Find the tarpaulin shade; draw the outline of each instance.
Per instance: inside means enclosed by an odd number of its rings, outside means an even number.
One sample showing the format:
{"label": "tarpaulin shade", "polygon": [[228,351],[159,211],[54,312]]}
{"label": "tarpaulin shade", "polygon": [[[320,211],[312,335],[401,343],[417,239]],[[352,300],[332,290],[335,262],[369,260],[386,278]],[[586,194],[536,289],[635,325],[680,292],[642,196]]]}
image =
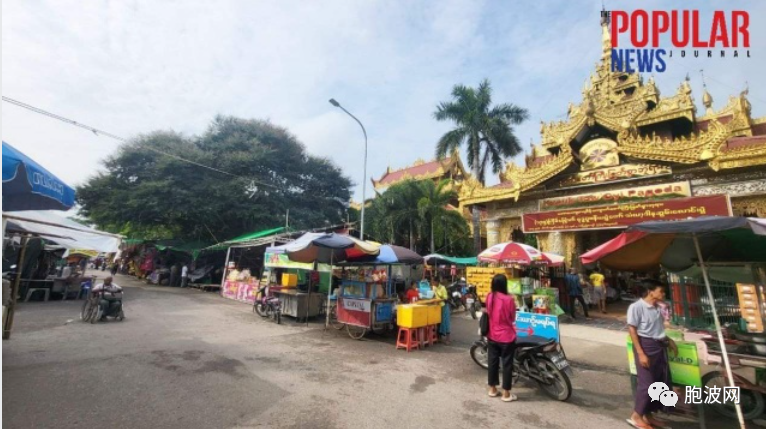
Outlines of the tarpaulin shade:
{"label": "tarpaulin shade", "polygon": [[433,263],[434,261],[438,264],[439,263],[444,263],[458,265],[468,265],[473,266],[477,265],[478,261],[477,257],[453,257],[434,253],[423,257],[424,260],[428,263]]}
{"label": "tarpaulin shade", "polygon": [[224,242],[224,244],[235,244],[244,242],[268,236],[276,234],[284,231],[286,227],[280,227],[249,233]]}
{"label": "tarpaulin shade", "polygon": [[294,261],[307,263],[311,262],[328,263],[341,262],[351,258],[360,257],[364,255],[378,255],[380,251],[380,246],[365,242],[350,236],[333,233],[308,233],[292,242],[285,245],[267,249],[268,252],[281,250],[288,254],[289,258]]}
{"label": "tarpaulin shade", "polygon": [[722,263],[766,262],[766,219],[731,217],[702,217],[696,219],[677,221],[654,221],[637,224],[615,238],[582,255],[581,260],[584,264],[589,265],[599,262],[607,268],[628,271],[653,271],[661,266],[673,272],[683,271],[699,263],[691,235],[697,236],[705,262]]}
{"label": "tarpaulin shade", "polygon": [[26,210],[68,210],[75,204],[75,190],[67,185],[36,162],[7,143],[2,141],[2,178],[3,182],[2,195],[3,200],[2,209],[7,212]]}
{"label": "tarpaulin shade", "polygon": [[117,235],[101,232],[55,214],[49,211],[21,211],[3,214],[8,220],[7,231],[25,232],[45,238],[69,249],[82,249],[108,253],[118,252],[121,241],[121,237]]}
{"label": "tarpaulin shade", "polygon": [[347,262],[351,264],[366,264],[385,265],[400,264],[415,265],[423,263],[423,258],[415,252],[409,249],[399,246],[385,244],[380,246],[379,251],[379,255],[375,256],[374,255],[357,257],[351,257],[347,258]]}

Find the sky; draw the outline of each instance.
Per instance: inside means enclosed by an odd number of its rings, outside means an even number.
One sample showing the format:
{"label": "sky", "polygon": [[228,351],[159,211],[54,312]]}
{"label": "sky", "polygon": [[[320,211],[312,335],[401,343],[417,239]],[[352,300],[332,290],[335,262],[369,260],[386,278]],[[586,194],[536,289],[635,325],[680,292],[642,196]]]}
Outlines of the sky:
{"label": "sky", "polygon": [[[438,102],[448,101],[454,84],[477,85],[484,78],[491,80],[495,103],[513,103],[529,110],[530,119],[514,129],[524,148],[539,140],[540,121],[564,120],[569,102],[581,102],[581,90],[600,56],[599,1],[484,1],[480,0],[402,1],[288,1],[77,1],[7,0],[2,2],[2,95],[128,138],[155,130],[174,130],[189,135],[202,134],[217,114],[264,119],[291,130],[313,155],[331,158],[355,182],[354,197],[358,202],[362,195],[364,141],[359,125],[327,101],[333,97],[363,122],[368,134],[367,198],[373,194],[368,177],[379,178],[389,166],[395,169],[433,158],[437,140],[453,125],[432,118]],[[39,162],[67,183],[78,186],[102,168],[103,161],[118,148],[118,142],[2,102],[2,138]],[[729,96],[737,94],[748,85],[754,117],[766,116],[766,1],[737,1],[738,7],[750,12],[751,58],[669,59],[667,71],[654,76],[662,94],[673,95],[688,72],[700,115],[703,68],[715,108],[723,108]],[[645,10],[689,9],[687,1],[642,1]],[[705,2],[702,28],[708,28],[712,10],[731,10],[731,1]],[[632,11],[636,1],[606,1],[606,9]],[[489,177],[488,184],[498,183],[497,177]]]}

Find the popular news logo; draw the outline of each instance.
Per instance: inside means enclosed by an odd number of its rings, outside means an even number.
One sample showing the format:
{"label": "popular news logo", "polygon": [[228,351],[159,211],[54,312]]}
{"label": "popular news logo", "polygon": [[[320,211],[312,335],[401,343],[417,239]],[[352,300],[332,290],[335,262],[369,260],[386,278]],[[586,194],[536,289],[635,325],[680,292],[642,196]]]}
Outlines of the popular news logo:
{"label": "popular news logo", "polygon": [[[701,13],[697,10],[649,11],[639,9],[631,12],[621,11],[601,11],[602,20],[611,21],[611,65],[612,71],[629,72],[663,72],[667,69],[666,58],[674,57],[674,51],[660,48],[660,37],[668,33],[673,47],[681,50],[676,55],[682,58],[687,57],[687,48],[694,48],[689,56],[713,58],[715,50],[720,50],[720,58],[726,58],[727,54],[734,58],[740,58],[739,48],[751,48],[749,31],[750,17],[748,11],[713,11],[710,28],[701,28]],[[631,48],[620,47],[626,43],[628,34]],[[742,56],[749,57],[751,52],[747,49]]]}

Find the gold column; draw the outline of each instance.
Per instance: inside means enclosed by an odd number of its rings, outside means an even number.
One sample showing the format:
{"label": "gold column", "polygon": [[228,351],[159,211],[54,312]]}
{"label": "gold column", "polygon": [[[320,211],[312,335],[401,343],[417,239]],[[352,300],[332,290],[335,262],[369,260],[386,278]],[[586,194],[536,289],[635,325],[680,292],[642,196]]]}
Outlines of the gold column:
{"label": "gold column", "polygon": [[487,237],[487,246],[488,248],[500,242],[499,237],[500,221],[498,220],[486,221]]}

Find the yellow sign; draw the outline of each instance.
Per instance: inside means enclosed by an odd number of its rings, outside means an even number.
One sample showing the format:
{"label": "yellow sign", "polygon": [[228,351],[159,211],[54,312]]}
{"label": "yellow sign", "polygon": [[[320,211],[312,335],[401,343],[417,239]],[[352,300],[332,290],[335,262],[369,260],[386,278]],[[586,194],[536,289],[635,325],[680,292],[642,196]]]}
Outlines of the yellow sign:
{"label": "yellow sign", "polygon": [[94,258],[98,256],[100,252],[92,250],[80,249],[72,249],[69,251],[69,255],[80,255],[85,256],[89,258]]}
{"label": "yellow sign", "polygon": [[617,150],[617,143],[611,139],[603,138],[598,138],[587,143],[579,150],[579,156],[582,162],[582,170],[589,170],[599,168],[616,166],[619,165],[619,158]]}
{"label": "yellow sign", "polygon": [[596,185],[608,182],[611,183],[642,178],[659,176],[672,174],[671,167],[654,164],[625,164],[625,165],[600,169],[584,172],[580,172],[567,177],[558,184],[561,188],[588,186]]}
{"label": "yellow sign", "polygon": [[643,201],[658,200],[691,196],[691,189],[688,181],[663,184],[634,187],[610,191],[597,192],[568,196],[545,199],[539,201],[539,211],[556,210],[567,208],[586,207],[591,206]]}

